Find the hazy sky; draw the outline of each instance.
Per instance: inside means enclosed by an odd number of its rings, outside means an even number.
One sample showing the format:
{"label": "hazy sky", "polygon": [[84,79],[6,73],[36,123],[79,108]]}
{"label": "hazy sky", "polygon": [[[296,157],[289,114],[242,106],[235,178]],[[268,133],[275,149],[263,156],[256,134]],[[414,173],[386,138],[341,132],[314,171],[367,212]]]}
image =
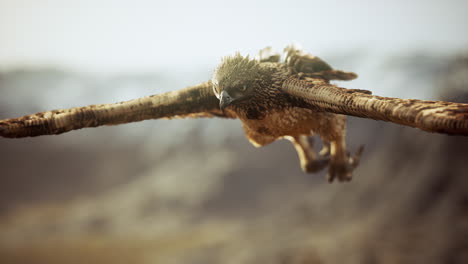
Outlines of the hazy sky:
{"label": "hazy sky", "polygon": [[269,44],[278,49],[291,42],[300,43],[316,54],[347,51],[356,48],[383,52],[401,52],[420,49],[435,51],[468,50],[468,14],[468,1],[430,1],[426,0],[384,1],[231,1],[227,4],[217,0],[199,1],[151,1],[135,0],[129,1],[99,0],[0,0],[0,68],[30,65],[64,66],[79,70],[112,72],[117,71],[153,71],[167,67],[195,67],[199,65],[210,67],[218,62],[221,56],[238,51],[252,53]]}

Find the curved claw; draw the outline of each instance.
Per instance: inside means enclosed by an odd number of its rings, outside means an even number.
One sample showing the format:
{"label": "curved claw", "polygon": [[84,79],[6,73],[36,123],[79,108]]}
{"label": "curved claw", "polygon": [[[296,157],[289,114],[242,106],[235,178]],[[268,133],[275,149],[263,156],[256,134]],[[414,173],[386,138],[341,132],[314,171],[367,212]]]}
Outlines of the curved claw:
{"label": "curved claw", "polygon": [[328,157],[330,154],[330,144],[327,142],[323,142],[323,146],[319,153],[318,152],[319,156],[324,157]]}
{"label": "curved claw", "polygon": [[330,159],[328,158],[322,158],[320,159],[310,160],[306,163],[301,165],[302,170],[307,173],[314,173],[322,170],[329,165]]}
{"label": "curved claw", "polygon": [[308,160],[307,163],[302,165],[302,170],[307,173],[314,173],[322,170],[330,164],[330,145],[324,142],[324,144],[322,148],[318,154],[318,158],[317,158],[313,160]]}
{"label": "curved claw", "polygon": [[352,173],[355,168],[359,165],[360,159],[365,147],[361,145],[357,152],[351,157],[348,153],[345,158],[346,159],[341,159],[333,157],[330,162],[329,170],[327,175],[327,179],[330,183],[334,181],[335,178],[342,182],[345,181],[350,181],[352,178]]}
{"label": "curved claw", "polygon": [[364,150],[364,145],[361,145],[358,150],[353,157],[350,157],[350,163],[353,169],[357,167],[359,165],[361,156]]}

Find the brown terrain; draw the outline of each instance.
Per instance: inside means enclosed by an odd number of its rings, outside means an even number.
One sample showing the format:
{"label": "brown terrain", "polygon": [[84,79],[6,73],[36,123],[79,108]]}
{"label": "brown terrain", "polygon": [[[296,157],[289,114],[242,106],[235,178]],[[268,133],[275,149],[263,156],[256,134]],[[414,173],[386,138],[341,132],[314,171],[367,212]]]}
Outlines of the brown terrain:
{"label": "brown terrain", "polygon": [[[245,138],[237,121],[213,119],[199,120],[160,120],[115,127],[87,129],[62,135],[13,140],[0,138],[0,263],[233,263],[313,264],[318,263],[468,263],[468,138],[433,134],[392,124],[349,117],[348,139],[351,150],[355,150],[363,143],[366,147],[362,162],[350,184],[327,184],[323,174],[309,175],[301,173],[295,152],[288,142],[281,141],[259,149],[252,148]],[[459,56],[439,65],[427,63],[424,57],[412,57],[397,66],[405,67],[408,78],[426,77],[437,99],[468,102],[468,57]],[[11,73],[0,75],[0,92],[7,90],[14,80],[24,80],[21,76],[13,78]],[[23,115],[13,111],[13,106],[0,105],[0,118]],[[23,111],[45,110],[26,105]],[[44,86],[54,82],[46,79]]]}

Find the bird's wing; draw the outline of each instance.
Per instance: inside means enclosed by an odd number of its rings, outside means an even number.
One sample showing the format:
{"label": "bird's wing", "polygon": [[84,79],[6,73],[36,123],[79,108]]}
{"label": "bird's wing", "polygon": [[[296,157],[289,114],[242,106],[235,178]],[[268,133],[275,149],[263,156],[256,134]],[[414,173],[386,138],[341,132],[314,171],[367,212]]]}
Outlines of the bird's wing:
{"label": "bird's wing", "polygon": [[43,112],[12,119],[0,120],[0,136],[12,138],[29,137],[44,135],[60,134],[73,130],[89,127],[94,127],[106,125],[114,125],[140,121],[150,119],[185,117],[215,117],[235,118],[234,114],[230,112],[222,112],[219,107],[219,101],[215,96],[212,90],[211,82],[207,82],[194,86],[188,87],[184,89],[150,96],[123,102],[111,104],[91,105],[89,106]]}
{"label": "bird's wing", "polygon": [[335,70],[327,63],[320,58],[311,54],[305,52],[297,47],[293,45],[288,45],[284,50],[285,54],[285,58],[284,62],[294,73],[298,73],[304,76],[312,78],[320,78],[330,80],[352,80],[357,78],[357,74],[340,70]]}
{"label": "bird's wing", "polygon": [[292,78],[285,81],[282,86],[282,91],[296,98],[297,104],[319,111],[324,111],[347,115],[386,121],[417,128],[427,131],[455,135],[461,135],[468,136],[468,103],[456,103],[440,101],[427,101],[411,99],[403,99],[377,96],[373,96],[370,92],[365,90],[349,89],[342,88],[329,84],[325,81],[318,79],[301,80]]}

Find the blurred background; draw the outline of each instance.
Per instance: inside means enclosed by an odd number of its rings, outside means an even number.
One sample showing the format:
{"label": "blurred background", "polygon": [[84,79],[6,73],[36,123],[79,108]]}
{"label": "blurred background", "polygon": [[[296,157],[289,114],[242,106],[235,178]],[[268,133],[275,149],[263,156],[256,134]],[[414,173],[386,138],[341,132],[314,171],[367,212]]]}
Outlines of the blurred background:
{"label": "blurred background", "polygon": [[[311,175],[302,174],[294,148],[283,140],[257,150],[246,141],[238,121],[215,119],[181,120],[157,120],[118,126],[79,130],[58,136],[18,139],[0,139],[0,263],[268,263],[289,264],[346,263],[468,263],[468,138],[439,135],[378,121],[348,118],[348,145],[353,152],[362,144],[367,148],[351,183],[327,184],[323,173]],[[274,1],[142,1],[0,0],[0,120],[46,110],[120,101],[182,88],[209,79],[221,57],[238,51],[252,55],[267,45],[281,51],[286,44],[298,43],[336,68],[359,73],[359,79],[339,86],[371,90],[378,95],[406,98],[433,99],[468,102],[468,21],[466,1]]]}

